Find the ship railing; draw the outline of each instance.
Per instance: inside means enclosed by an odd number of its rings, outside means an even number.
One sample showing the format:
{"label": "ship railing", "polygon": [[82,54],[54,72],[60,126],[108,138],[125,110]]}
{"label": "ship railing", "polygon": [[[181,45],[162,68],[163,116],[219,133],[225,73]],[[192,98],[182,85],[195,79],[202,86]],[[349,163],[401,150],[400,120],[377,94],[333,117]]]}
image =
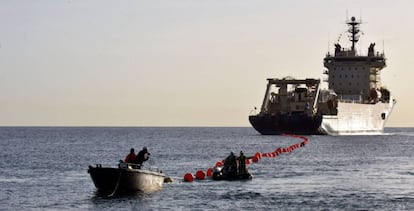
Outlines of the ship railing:
{"label": "ship railing", "polygon": [[146,166],[138,164],[130,163],[120,162],[118,165],[119,168],[126,169],[140,169],[147,170],[151,171],[158,172],[162,173],[162,169],[161,171],[158,167],[150,166]]}
{"label": "ship railing", "polygon": [[362,103],[362,101],[360,100],[344,99],[338,99],[338,102],[347,103]]}
{"label": "ship railing", "polygon": [[[155,172],[163,173],[163,171],[157,167],[151,166],[146,166],[138,164],[130,163],[126,163],[121,160],[117,166],[121,169],[138,169],[147,170]],[[95,164],[95,168],[106,168],[111,166],[112,165]],[[89,168],[94,168],[93,165],[89,165]]]}

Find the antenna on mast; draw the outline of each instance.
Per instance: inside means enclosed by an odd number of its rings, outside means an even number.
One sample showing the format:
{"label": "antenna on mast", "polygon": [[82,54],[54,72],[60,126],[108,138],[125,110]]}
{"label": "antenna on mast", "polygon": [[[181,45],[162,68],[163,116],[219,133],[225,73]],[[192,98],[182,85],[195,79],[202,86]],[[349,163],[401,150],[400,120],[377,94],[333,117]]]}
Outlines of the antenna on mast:
{"label": "antenna on mast", "polygon": [[362,23],[355,20],[357,19],[353,16],[354,17],[350,17],[352,18],[345,23],[349,25],[348,33],[349,31],[350,35],[349,37],[352,44],[351,50],[354,51],[355,51],[355,45],[359,40],[359,34],[360,30],[359,29],[359,25]]}
{"label": "antenna on mast", "polygon": [[328,55],[330,52],[330,39],[328,39],[328,47],[327,45]]}
{"label": "antenna on mast", "polygon": [[348,8],[346,11],[346,21],[349,20],[348,15]]}

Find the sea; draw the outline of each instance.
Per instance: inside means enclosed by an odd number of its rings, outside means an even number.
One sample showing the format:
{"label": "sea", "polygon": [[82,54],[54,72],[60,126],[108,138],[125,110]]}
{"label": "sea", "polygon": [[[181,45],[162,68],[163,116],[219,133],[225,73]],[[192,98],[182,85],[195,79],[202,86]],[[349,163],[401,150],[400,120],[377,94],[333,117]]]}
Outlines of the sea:
{"label": "sea", "polygon": [[[308,144],[289,153],[285,153],[275,157],[263,157],[258,162],[248,165],[248,170],[253,176],[253,180],[243,181],[214,181],[208,178],[191,182],[183,182],[183,176],[187,173],[195,174],[199,170],[205,171],[233,152],[237,155],[241,150],[248,156],[260,152],[272,152],[279,147],[286,147],[304,140],[288,136],[262,136],[250,127],[6,127],[0,127],[0,210],[414,210],[414,128],[386,128],[384,135],[368,136],[328,136],[310,135]],[[151,192],[139,192],[127,195],[102,196],[98,194],[87,170],[89,165],[116,166],[120,159],[124,159],[131,147],[139,151],[145,145],[151,154],[145,165],[159,168],[175,181],[171,183],[165,183],[162,190]]]}

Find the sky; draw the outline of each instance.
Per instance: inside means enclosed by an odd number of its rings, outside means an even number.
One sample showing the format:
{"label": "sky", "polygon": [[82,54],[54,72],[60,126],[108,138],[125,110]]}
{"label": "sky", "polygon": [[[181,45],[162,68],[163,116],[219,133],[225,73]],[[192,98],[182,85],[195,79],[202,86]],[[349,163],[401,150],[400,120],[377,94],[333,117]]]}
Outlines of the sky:
{"label": "sky", "polygon": [[259,108],[262,102],[268,78],[279,78],[290,76],[297,78],[323,78],[323,59],[328,51],[333,52],[335,42],[339,39],[344,47],[350,43],[338,36],[346,31],[345,19],[355,16],[363,22],[361,29],[363,33],[357,47],[364,53],[371,42],[376,42],[376,50],[385,52],[387,66],[381,73],[382,82],[398,101],[387,123],[387,127],[414,127],[413,71],[414,23],[414,1],[397,1],[367,0],[363,1],[323,0],[284,1],[272,0],[121,0],[41,0],[37,1],[1,0],[0,5],[0,126],[242,126],[249,126],[248,116],[255,106]]}

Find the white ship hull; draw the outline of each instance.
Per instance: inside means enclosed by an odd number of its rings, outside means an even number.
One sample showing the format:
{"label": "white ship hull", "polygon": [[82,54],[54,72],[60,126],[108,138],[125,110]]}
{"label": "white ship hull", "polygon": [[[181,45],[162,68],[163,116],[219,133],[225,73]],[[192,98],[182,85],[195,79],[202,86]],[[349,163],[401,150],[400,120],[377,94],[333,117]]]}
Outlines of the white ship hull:
{"label": "white ship hull", "polygon": [[338,102],[338,111],[337,115],[323,115],[322,123],[320,128],[323,133],[330,135],[377,135],[383,134],[384,127],[387,120],[395,104],[395,100],[390,99],[389,103],[364,104],[352,102]]}

